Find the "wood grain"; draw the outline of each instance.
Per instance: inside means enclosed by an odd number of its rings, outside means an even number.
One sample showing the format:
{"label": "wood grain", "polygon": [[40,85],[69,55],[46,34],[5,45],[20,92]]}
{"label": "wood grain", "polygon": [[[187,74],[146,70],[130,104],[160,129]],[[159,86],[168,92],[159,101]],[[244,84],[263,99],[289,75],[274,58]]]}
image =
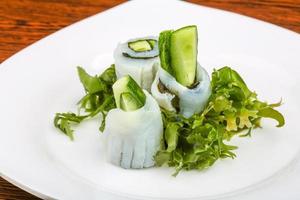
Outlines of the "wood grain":
{"label": "wood grain", "polygon": [[40,199],[26,192],[11,184],[4,180],[5,179],[0,178],[0,199],[3,200],[36,200]]}
{"label": "wood grain", "polygon": [[225,0],[227,1],[221,0],[187,0],[190,2],[212,7],[226,10],[238,13],[256,18],[265,21],[287,28],[296,32],[300,33],[300,0]]}
{"label": "wood grain", "polygon": [[[32,43],[70,24],[124,2],[126,0],[0,0],[0,62]],[[227,10],[239,13],[279,25],[281,26],[300,33],[300,0],[224,0],[189,0],[189,2]],[[24,200],[39,199],[31,195],[12,185],[0,177],[0,199]]]}
{"label": "wood grain", "polygon": [[38,40],[64,27],[82,19],[115,6],[126,1],[124,0],[0,0],[0,62],[7,58],[18,51]]}

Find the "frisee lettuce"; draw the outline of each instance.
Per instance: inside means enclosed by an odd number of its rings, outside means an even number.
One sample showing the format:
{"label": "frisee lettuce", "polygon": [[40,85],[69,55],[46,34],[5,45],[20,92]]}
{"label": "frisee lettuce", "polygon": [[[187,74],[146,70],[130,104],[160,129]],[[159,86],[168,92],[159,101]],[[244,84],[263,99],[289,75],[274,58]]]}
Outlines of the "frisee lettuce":
{"label": "frisee lettuce", "polygon": [[[72,140],[74,139],[72,125],[81,123],[83,120],[94,117],[100,113],[102,113],[103,119],[99,130],[103,131],[105,127],[105,118],[108,111],[116,107],[114,97],[113,98],[112,86],[116,79],[115,69],[114,65],[112,65],[107,69],[100,75],[92,76],[87,73],[83,68],[77,66],[78,75],[81,82],[83,86],[85,91],[85,95],[78,103],[78,114],[72,113],[71,112],[65,113],[56,113],[54,120],[54,125]],[[83,110],[84,114],[80,114]]]}
{"label": "frisee lettuce", "polygon": [[184,118],[182,115],[162,109],[164,125],[164,131],[161,148],[157,153],[155,157],[156,163],[159,166],[166,164],[175,168],[174,177],[183,169],[187,170],[196,169],[201,170],[209,167],[215,163],[219,158],[234,158],[235,156],[232,150],[238,148],[224,143],[224,141],[232,139],[231,137],[242,132],[243,130],[247,130],[247,134],[240,134],[241,137],[250,136],[253,129],[260,126],[260,120],[264,117],[275,119],[278,123],[278,127],[284,126],[285,121],[281,113],[274,109],[274,107],[280,106],[281,102],[274,104],[268,104],[257,99],[256,93],[251,91],[237,72],[228,67],[224,67],[218,70],[213,70],[211,84],[212,94],[206,107],[203,112],[199,114],[195,114],[189,119]]}
{"label": "frisee lettuce", "polygon": [[86,118],[89,116],[87,115],[82,115],[82,116],[74,114],[75,113],[70,112],[68,113],[56,113],[54,120],[54,126],[60,130],[65,134],[72,140],[74,140],[74,138],[73,134],[74,130],[72,129],[71,124],[78,124]]}
{"label": "frisee lettuce", "polygon": [[[205,109],[199,114],[195,114],[188,119],[177,113],[161,109],[164,127],[164,131],[161,143],[161,147],[154,158],[157,166],[167,165],[175,168],[174,177],[182,170],[190,170],[194,169],[201,170],[205,169],[213,165],[218,159],[227,158],[235,158],[236,156],[233,151],[238,147],[224,143],[230,140],[233,136],[238,135],[241,137],[249,137],[254,128],[261,127],[260,122],[262,118],[271,118],[278,122],[277,127],[282,127],[285,123],[283,115],[273,108],[281,106],[281,101],[274,104],[270,104],[258,100],[257,94],[249,89],[244,81],[237,72],[229,67],[224,67],[213,72],[211,81],[212,93]],[[74,139],[72,126],[97,115],[102,112],[103,118],[99,131],[103,131],[105,126],[105,117],[108,111],[116,107],[113,95],[112,86],[116,80],[114,64],[98,76],[91,76],[82,68],[78,66],[78,74],[81,82],[85,90],[85,96],[78,102],[79,114],[71,113],[56,113],[54,121],[54,125],[72,140]],[[80,114],[83,109],[84,114]]]}

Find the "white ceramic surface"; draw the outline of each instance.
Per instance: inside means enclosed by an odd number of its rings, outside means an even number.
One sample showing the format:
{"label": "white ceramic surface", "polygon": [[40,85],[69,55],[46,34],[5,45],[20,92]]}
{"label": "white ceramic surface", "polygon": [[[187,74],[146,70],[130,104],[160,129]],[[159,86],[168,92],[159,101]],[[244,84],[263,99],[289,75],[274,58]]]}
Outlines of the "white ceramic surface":
{"label": "white ceramic surface", "polygon": [[[110,199],[114,200],[125,199],[238,199],[300,199],[300,165],[297,159],[300,145],[300,132],[298,126],[300,79],[300,35],[270,24],[236,14],[177,1],[155,1],[131,1],[67,27],[24,49],[1,64],[0,69],[0,136],[0,174],[6,179],[43,198],[70,199]],[[210,169],[200,172],[194,171],[181,173],[175,178],[171,176],[172,169],[164,167],[141,170],[125,170],[107,163],[103,156],[103,135],[97,132],[99,119],[92,120],[85,122],[76,130],[74,143],[53,128],[52,120],[55,112],[74,110],[77,100],[84,94],[77,76],[75,66],[80,65],[92,73],[99,73],[113,61],[112,57],[113,49],[119,41],[146,35],[157,35],[161,30],[178,28],[190,24],[197,24],[199,31],[199,62],[210,72],[215,68],[227,65],[237,70],[247,82],[250,88],[255,89],[261,99],[276,103],[282,96],[284,104],[280,109],[286,117],[286,127],[276,129],[274,121],[263,120],[264,129],[255,130],[251,138],[235,138],[229,143],[239,146],[236,160],[227,159],[219,161]]]}

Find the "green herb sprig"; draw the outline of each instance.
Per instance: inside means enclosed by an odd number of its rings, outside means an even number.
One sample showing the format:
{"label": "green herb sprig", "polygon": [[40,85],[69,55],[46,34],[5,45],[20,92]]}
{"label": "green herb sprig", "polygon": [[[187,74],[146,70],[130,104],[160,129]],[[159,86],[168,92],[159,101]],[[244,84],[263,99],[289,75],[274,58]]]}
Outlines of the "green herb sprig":
{"label": "green herb sprig", "polygon": [[[105,127],[105,118],[108,111],[116,107],[113,94],[112,87],[113,84],[116,80],[115,67],[112,65],[107,69],[100,75],[92,76],[87,73],[83,68],[77,66],[78,75],[81,82],[83,86],[85,91],[85,95],[78,103],[78,114],[73,113],[69,112],[65,113],[56,113],[54,120],[54,125],[72,140],[74,139],[72,125],[81,123],[83,120],[94,117],[100,113],[102,113],[103,119],[100,127],[100,131],[103,131]],[[85,114],[80,114],[82,110]]]}

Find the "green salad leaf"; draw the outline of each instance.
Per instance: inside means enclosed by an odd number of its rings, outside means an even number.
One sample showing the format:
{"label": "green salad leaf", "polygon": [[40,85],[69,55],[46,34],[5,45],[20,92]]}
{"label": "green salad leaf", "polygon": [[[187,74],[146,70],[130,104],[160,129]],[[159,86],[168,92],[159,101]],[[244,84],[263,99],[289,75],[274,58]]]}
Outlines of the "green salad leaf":
{"label": "green salad leaf", "polygon": [[78,124],[86,118],[88,117],[87,115],[83,116],[80,116],[70,112],[68,113],[56,113],[54,120],[54,126],[59,129],[65,134],[72,140],[74,140],[73,131],[74,133],[74,131],[71,126],[74,124]]}
{"label": "green salad leaf", "polygon": [[282,114],[276,110],[271,107],[270,106],[270,105],[258,111],[257,115],[261,117],[270,118],[277,120],[278,124],[277,127],[281,127],[285,124],[285,120]]}
{"label": "green salad leaf", "polygon": [[[112,89],[112,85],[116,80],[115,67],[112,65],[107,69],[100,75],[92,76],[87,73],[83,68],[77,66],[78,75],[81,82],[83,86],[85,91],[85,95],[78,103],[78,114],[67,112],[69,113],[56,113],[54,120],[54,125],[65,134],[72,140],[74,139],[72,125],[81,123],[83,120],[94,117],[100,113],[102,114],[103,118],[99,131],[103,131],[105,127],[105,118],[108,111],[116,107]],[[82,110],[85,114],[80,114]]]}
{"label": "green salad leaf", "polygon": [[82,84],[84,87],[86,92],[90,94],[94,94],[98,92],[103,91],[106,89],[106,85],[101,82],[103,81],[96,76],[91,76],[81,67],[77,67],[78,75]]}
{"label": "green salad leaf", "polygon": [[157,153],[155,157],[156,164],[159,166],[166,164],[171,167],[175,167],[175,177],[181,169],[187,170],[196,169],[201,170],[209,167],[215,163],[219,158],[235,158],[233,151],[237,147],[226,144],[224,141],[232,139],[231,137],[240,133],[247,129],[247,134],[240,134],[240,137],[251,136],[251,131],[255,128],[260,127],[260,121],[263,117],[275,119],[278,123],[278,127],[283,126],[285,122],[283,115],[273,108],[281,105],[281,102],[276,104],[268,104],[257,99],[256,93],[251,91],[238,73],[234,70],[228,67],[224,67],[218,70],[213,70],[211,84],[212,94],[206,107],[202,113],[194,115],[188,119],[179,114],[162,109],[164,125],[164,131],[161,148]]}

